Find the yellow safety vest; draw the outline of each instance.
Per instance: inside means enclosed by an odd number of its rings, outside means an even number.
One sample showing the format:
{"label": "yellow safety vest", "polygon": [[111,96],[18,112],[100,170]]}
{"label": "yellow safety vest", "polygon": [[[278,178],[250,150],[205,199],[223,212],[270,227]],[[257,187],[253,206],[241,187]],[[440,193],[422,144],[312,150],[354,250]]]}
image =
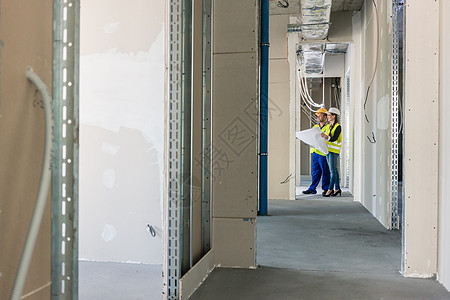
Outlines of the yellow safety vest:
{"label": "yellow safety vest", "polygon": [[[322,156],[326,156],[327,155],[323,153],[317,149],[313,147],[312,146],[310,152],[312,153],[316,153]],[[322,128],[321,131],[326,134],[326,133],[329,129],[327,128],[329,128],[329,124],[325,124]],[[312,127],[315,128],[313,127],[318,127],[320,128],[319,124],[316,124],[316,125]]]}
{"label": "yellow safety vest", "polygon": [[[340,154],[340,149],[342,145],[342,129],[341,127],[341,131],[337,140],[333,142],[326,141],[328,147],[328,151],[331,152],[335,153]],[[326,134],[331,137],[333,137],[336,129],[339,125],[339,123],[336,123],[331,131],[331,135],[330,132],[330,125],[328,125]]]}

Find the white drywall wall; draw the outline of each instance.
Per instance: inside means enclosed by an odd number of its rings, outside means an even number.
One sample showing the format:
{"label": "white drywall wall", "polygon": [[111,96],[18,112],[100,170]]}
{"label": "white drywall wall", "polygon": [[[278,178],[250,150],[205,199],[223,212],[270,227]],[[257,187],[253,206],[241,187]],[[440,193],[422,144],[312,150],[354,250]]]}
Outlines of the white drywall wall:
{"label": "white drywall wall", "polygon": [[438,277],[439,281],[450,291],[450,198],[450,190],[448,183],[450,180],[450,125],[448,121],[447,113],[450,108],[450,59],[449,55],[450,51],[450,3],[447,1],[441,1],[440,4],[440,106],[440,139],[439,158],[440,162],[439,199],[439,220]]}
{"label": "white drywall wall", "polygon": [[[80,229],[79,258],[89,260],[123,262],[138,262],[150,264],[162,264],[162,212],[164,100],[165,46],[164,22],[165,10],[165,1],[132,0],[127,2],[103,0],[82,2],[81,11],[80,96]],[[147,230],[147,224],[153,225],[157,235],[153,238]]]}
{"label": "white drywall wall", "polygon": [[[355,111],[355,118],[359,118],[359,122],[355,119],[355,124],[361,124],[363,130],[355,140],[359,140],[362,145],[361,157],[363,178],[361,199],[359,199],[363,204],[385,227],[389,227],[390,177],[390,91],[391,73],[390,69],[391,61],[391,53],[389,28],[390,16],[387,2],[378,0],[378,20],[372,2],[365,2],[362,8],[361,17],[361,45],[362,49],[361,80],[361,105],[359,111]],[[366,98],[366,91],[370,85],[367,101]],[[374,137],[376,142],[371,143],[369,139],[373,142]],[[358,162],[354,162],[358,169]],[[378,40],[377,31],[380,35]]]}

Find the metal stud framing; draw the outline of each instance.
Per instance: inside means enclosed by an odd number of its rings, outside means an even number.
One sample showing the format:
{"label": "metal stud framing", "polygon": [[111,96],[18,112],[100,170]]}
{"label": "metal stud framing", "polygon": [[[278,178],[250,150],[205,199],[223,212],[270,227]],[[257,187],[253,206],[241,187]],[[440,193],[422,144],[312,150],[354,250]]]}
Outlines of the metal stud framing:
{"label": "metal stud framing", "polygon": [[212,153],[211,144],[212,146],[211,129],[211,62],[211,30],[212,0],[204,0],[203,3],[203,122],[202,145],[202,166],[203,170],[202,179],[202,251],[205,255],[211,248],[211,197]]}
{"label": "metal stud framing", "polygon": [[78,78],[79,70],[79,0],[54,0],[53,53],[53,106],[55,122],[54,133],[54,153],[52,167],[52,288],[52,299],[78,299],[78,123],[78,92],[79,82]]}
{"label": "metal stud framing", "polygon": [[181,60],[180,68],[181,72],[181,89],[180,98],[181,112],[180,117],[182,121],[180,129],[181,155],[180,159],[181,163],[181,180],[182,184],[181,195],[181,203],[180,220],[182,220],[179,234],[180,236],[180,256],[181,272],[180,276],[183,276],[192,266],[192,194],[191,150],[192,144],[191,136],[192,124],[191,114],[192,106],[192,18],[193,14],[192,9],[192,0],[184,0],[180,2],[182,6],[181,23]]}
{"label": "metal stud framing", "polygon": [[398,153],[399,129],[398,97],[399,79],[399,11],[399,0],[392,0],[392,79],[391,110],[391,229],[399,229],[399,209],[398,204],[399,200],[398,193],[398,163],[399,157]]}
{"label": "metal stud framing", "polygon": [[168,190],[167,201],[166,244],[166,256],[164,278],[165,292],[165,299],[179,299],[180,259],[180,236],[181,190],[182,188],[181,177],[181,91],[182,73],[181,75],[182,59],[182,36],[181,32],[182,22],[182,0],[171,0],[169,4],[169,60],[168,109],[168,168],[167,176]]}
{"label": "metal stud framing", "polygon": [[346,130],[345,128],[346,151],[346,158],[345,165],[346,171],[345,182],[345,186],[348,187],[350,186],[350,169],[351,163],[350,159],[351,137],[351,133],[350,128],[351,124],[350,119],[350,69],[346,74],[346,93],[345,116],[345,124]]}

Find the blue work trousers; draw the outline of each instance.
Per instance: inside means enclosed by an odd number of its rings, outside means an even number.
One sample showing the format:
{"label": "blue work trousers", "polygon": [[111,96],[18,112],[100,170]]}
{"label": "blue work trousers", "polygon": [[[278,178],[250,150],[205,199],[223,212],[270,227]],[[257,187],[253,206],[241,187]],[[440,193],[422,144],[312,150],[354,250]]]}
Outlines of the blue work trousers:
{"label": "blue work trousers", "polygon": [[312,183],[309,188],[310,191],[314,193],[316,192],[316,188],[320,181],[321,176],[322,178],[322,189],[325,191],[329,189],[330,179],[330,173],[326,158],[326,156],[323,156],[313,152],[312,157]]}

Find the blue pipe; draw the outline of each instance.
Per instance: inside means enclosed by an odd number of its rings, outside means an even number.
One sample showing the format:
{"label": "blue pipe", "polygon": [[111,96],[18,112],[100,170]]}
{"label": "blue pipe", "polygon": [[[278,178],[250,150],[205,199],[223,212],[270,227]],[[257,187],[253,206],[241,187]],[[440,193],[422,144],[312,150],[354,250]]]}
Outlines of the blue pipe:
{"label": "blue pipe", "polygon": [[259,215],[266,216],[268,213],[267,192],[268,170],[267,165],[268,153],[268,83],[269,61],[269,0],[261,0],[261,47],[260,92],[260,151],[259,155],[260,163],[259,181],[260,179],[259,190]]}

